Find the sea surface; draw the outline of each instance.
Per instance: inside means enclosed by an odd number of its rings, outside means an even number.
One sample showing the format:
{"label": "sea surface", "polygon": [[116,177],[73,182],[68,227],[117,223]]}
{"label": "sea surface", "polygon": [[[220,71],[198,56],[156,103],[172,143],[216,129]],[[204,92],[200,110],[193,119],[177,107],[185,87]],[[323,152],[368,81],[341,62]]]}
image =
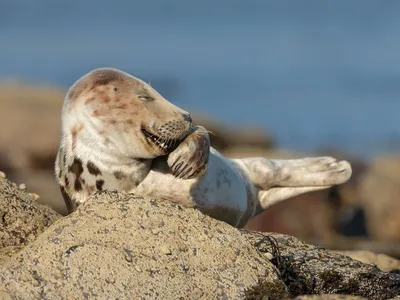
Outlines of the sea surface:
{"label": "sea surface", "polygon": [[250,125],[261,127],[274,136],[279,146],[302,151],[312,151],[329,147],[353,154],[367,157],[400,150],[400,1],[343,0],[327,1],[314,0],[294,1],[278,0],[274,1],[214,0],[191,1],[187,0],[154,0],[138,1],[72,0],[66,1],[44,0],[0,0],[0,78],[12,78],[40,84],[55,84],[66,88],[87,71],[97,67],[109,66],[122,69],[148,81],[168,99],[185,109],[203,112],[235,126]]}

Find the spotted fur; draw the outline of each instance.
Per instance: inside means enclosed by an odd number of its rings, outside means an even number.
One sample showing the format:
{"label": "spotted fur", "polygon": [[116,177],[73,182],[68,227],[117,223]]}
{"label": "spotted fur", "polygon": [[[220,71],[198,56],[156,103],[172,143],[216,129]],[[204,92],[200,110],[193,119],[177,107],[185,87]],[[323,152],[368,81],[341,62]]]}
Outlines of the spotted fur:
{"label": "spotted fur", "polygon": [[351,168],[347,161],[338,162],[330,157],[307,158],[294,160],[269,160],[262,158],[228,159],[211,147],[206,129],[200,126],[193,126],[190,115],[166,100],[151,87],[139,79],[116,69],[97,69],[85,75],[70,88],[65,98],[62,116],[62,138],[55,166],[55,172],[69,212],[86,201],[96,191],[109,189],[135,193],[139,195],[161,198],[186,206],[195,207],[213,217],[239,227],[244,226],[249,219],[271,205],[300,194],[326,188],[347,181],[351,174]]}

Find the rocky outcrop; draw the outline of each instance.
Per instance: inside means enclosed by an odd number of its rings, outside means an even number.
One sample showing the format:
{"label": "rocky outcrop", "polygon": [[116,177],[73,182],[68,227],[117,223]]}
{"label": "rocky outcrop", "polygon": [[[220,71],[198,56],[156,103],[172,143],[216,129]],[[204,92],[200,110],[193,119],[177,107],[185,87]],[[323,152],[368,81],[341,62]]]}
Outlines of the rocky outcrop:
{"label": "rocky outcrop", "polygon": [[363,296],[369,299],[388,299],[400,293],[400,274],[384,272],[373,266],[364,264],[345,256],[330,253],[320,248],[308,245],[287,235],[260,233],[235,229],[227,224],[213,219],[194,209],[189,209],[164,201],[144,198],[129,194],[119,194],[115,192],[103,192],[97,194],[75,212],[53,224],[33,242],[0,265],[0,299],[21,298],[25,299],[96,298],[118,298],[136,299],[140,297],[166,299],[183,297],[187,299],[286,299],[304,294],[329,294],[334,293]]}
{"label": "rocky outcrop", "polygon": [[26,299],[30,297],[57,299],[69,296],[73,298],[100,297],[135,299],[142,297],[150,299],[176,299],[180,297],[187,299],[243,298],[269,294],[274,295],[272,299],[283,299],[288,295],[286,287],[280,279],[276,268],[260,256],[257,252],[235,228],[210,218],[193,209],[183,209],[170,203],[114,193],[106,193],[96,196],[76,212],[53,225],[32,244],[28,246],[4,265],[0,267],[1,299],[13,296]]}
{"label": "rocky outcrop", "polygon": [[27,193],[23,191],[24,186],[19,187],[15,184],[10,182],[4,177],[4,173],[1,173],[0,180],[0,256],[0,261],[9,257],[30,242],[34,241],[43,231],[60,217],[56,212],[49,208],[38,204],[35,200],[36,195]]}
{"label": "rocky outcrop", "polygon": [[368,300],[367,298],[363,297],[356,296],[352,296],[337,294],[325,294],[323,295],[305,295],[294,298],[294,300],[365,300],[363,299]]}
{"label": "rocky outcrop", "polygon": [[280,276],[292,295],[317,294],[342,294],[365,297],[369,299],[389,299],[400,294],[400,274],[384,272],[373,265],[366,264],[352,259],[350,257],[330,252],[318,247],[306,244],[293,237],[279,234],[273,234],[249,232],[249,233],[244,232],[253,246],[257,248],[260,253],[264,253],[278,269],[280,272]]}

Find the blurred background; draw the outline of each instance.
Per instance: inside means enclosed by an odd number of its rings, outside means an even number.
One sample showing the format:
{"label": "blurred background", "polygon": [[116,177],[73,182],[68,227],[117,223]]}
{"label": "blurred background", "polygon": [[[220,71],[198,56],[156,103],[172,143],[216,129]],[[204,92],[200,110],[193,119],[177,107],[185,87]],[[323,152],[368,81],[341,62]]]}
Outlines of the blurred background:
{"label": "blurred background", "polygon": [[68,87],[81,76],[94,68],[103,67],[119,68],[147,81],[170,101],[194,114],[195,120],[213,132],[212,144],[230,157],[257,156],[288,158],[316,155],[330,155],[351,160],[355,174],[348,184],[325,191],[301,196],[272,207],[246,225],[250,229],[288,233],[331,249],[367,249],[400,257],[400,1],[345,0],[331,1],[272,1],[208,0],[196,1],[174,0],[121,1],[87,0],[54,1],[50,0],[0,0],[0,170],[17,183],[24,183],[29,191],[38,193],[40,202],[49,204],[63,214],[65,210],[52,170],[60,136],[60,115],[63,98]]}

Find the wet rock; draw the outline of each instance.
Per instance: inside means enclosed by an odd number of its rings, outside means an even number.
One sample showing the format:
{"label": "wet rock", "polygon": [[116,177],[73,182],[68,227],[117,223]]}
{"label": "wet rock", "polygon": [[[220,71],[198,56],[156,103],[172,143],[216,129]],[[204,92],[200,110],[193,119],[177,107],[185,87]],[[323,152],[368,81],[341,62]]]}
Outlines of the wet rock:
{"label": "wet rock", "polygon": [[234,299],[261,299],[263,295],[271,295],[270,299],[285,299],[288,295],[286,288],[278,276],[277,270],[268,260],[264,260],[239,231],[225,223],[214,220],[193,209],[184,209],[168,202],[146,199],[129,194],[125,195],[105,191],[81,206],[77,211],[54,224],[34,242],[15,255],[0,268],[0,298],[14,297],[27,299],[40,298],[56,299],[69,297],[76,298],[89,298],[120,297],[130,299],[137,299],[141,297],[165,299],[176,299],[180,297],[187,299]]}
{"label": "wet rock", "polygon": [[400,156],[389,156],[377,158],[367,172],[360,185],[359,190],[360,196],[365,210],[368,232],[374,239],[383,241],[392,242],[396,241],[400,243],[400,192]]}
{"label": "wet rock", "polygon": [[[305,294],[343,294],[365,297],[369,299],[388,299],[400,294],[400,274],[383,272],[377,268],[338,254],[331,253],[320,248],[306,244],[292,237],[279,234],[259,233],[236,229],[223,222],[215,220],[194,209],[183,208],[169,202],[144,198],[130,194],[119,194],[115,192],[103,192],[97,194],[75,212],[53,224],[33,242],[0,265],[0,299],[22,298],[27,299],[91,298],[118,297],[133,299],[141,297],[167,299],[181,297],[191,299],[285,299]],[[18,193],[25,193],[12,184]]]}
{"label": "wet rock", "polygon": [[5,178],[0,178],[0,260],[7,258],[15,253],[24,246],[33,240],[55,221],[61,217],[50,208],[40,205],[35,200],[35,195],[27,193]]}
{"label": "wet rock", "polygon": [[329,252],[321,248],[305,244],[293,237],[280,234],[261,233],[249,232],[243,230],[243,234],[248,237],[249,241],[256,247],[261,254],[268,253],[274,257],[271,261],[280,271],[280,275],[292,295],[323,294],[343,294],[380,300],[387,299],[400,295],[400,274],[384,272],[372,265],[365,264],[349,257]]}

